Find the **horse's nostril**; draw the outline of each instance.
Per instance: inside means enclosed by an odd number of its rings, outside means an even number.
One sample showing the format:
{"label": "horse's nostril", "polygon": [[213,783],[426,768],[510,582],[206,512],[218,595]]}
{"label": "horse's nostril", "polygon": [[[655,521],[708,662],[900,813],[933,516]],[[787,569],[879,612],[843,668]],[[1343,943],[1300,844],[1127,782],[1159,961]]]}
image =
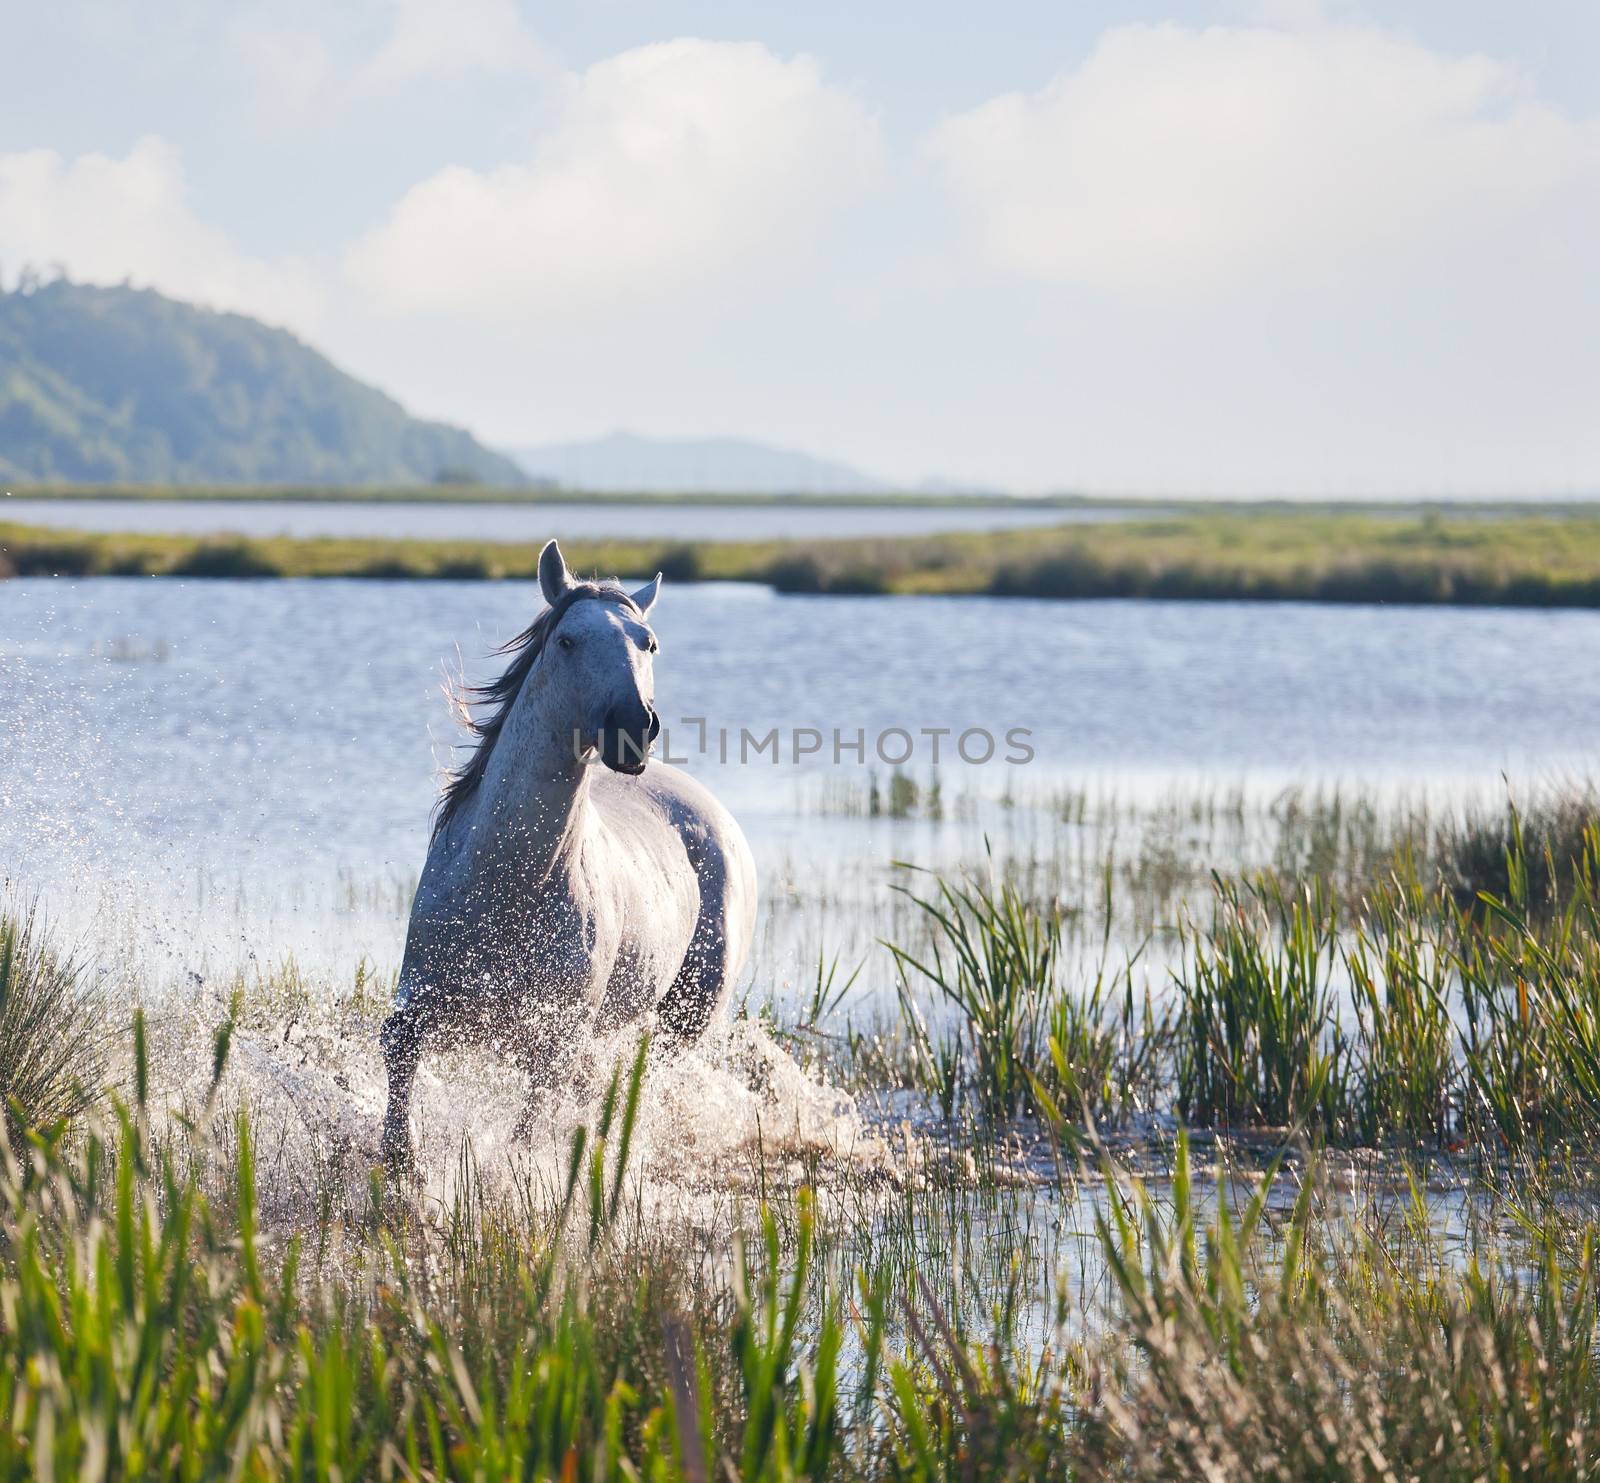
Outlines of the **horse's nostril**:
{"label": "horse's nostril", "polygon": [[652,742],[659,736],[661,725],[658,713],[652,706],[648,711],[649,717],[649,738]]}

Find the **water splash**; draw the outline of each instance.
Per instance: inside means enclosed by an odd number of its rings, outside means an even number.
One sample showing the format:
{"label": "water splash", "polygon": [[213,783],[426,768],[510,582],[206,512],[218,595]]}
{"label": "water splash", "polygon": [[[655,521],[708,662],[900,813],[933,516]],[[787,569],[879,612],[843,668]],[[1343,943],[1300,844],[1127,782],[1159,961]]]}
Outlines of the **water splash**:
{"label": "water splash", "polygon": [[[191,1003],[168,998],[151,1016],[155,1096],[165,1118],[212,1125],[220,1148],[238,1111],[248,1111],[262,1165],[259,1179],[264,1215],[291,1225],[332,1206],[357,1219],[366,1211],[370,1173],[377,1165],[387,1085],[377,1033],[386,1005],[380,995],[285,997],[261,986],[238,1002],[227,1063],[214,1087],[211,1078],[216,1031],[233,1010],[221,991],[201,989]],[[766,1026],[748,1018],[727,1018],[687,1050],[649,1056],[629,1163],[630,1189],[649,1206],[681,1212],[777,1182],[887,1182],[905,1174],[906,1158],[845,1093],[796,1060]],[[417,1075],[411,1114],[424,1202],[446,1209],[460,1189],[466,1157],[473,1179],[492,1191],[560,1187],[576,1129],[597,1127],[604,1092],[614,1066],[624,1078],[638,1046],[637,1032],[623,1032],[593,1046],[585,1058],[596,1072],[542,1098],[527,1126],[528,1082],[510,1061],[473,1046],[428,1053]]]}

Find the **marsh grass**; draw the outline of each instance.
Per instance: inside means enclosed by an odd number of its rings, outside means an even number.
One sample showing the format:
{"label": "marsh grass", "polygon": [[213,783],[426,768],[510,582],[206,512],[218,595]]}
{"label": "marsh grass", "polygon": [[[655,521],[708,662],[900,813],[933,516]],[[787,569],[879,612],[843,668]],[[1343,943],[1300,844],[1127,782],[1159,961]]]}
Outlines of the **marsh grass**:
{"label": "marsh grass", "polygon": [[[730,1230],[700,1231],[645,1213],[628,1166],[648,1063],[643,1052],[614,1075],[591,1130],[575,1129],[556,1181],[496,1188],[463,1147],[454,1191],[441,1207],[376,1183],[362,1221],[325,1247],[260,1219],[262,1160],[249,1113],[156,1134],[145,1059],[137,1052],[132,1095],[74,1139],[55,1129],[0,1144],[0,1469],[13,1477],[746,1479],[1209,1478],[1580,1476],[1600,1459],[1593,1226],[1570,1220],[1568,1241],[1474,1247],[1463,1261],[1444,1252],[1419,1201],[1397,1221],[1345,1209],[1313,1158],[1292,1183],[1276,1163],[1253,1180],[1202,1184],[1181,1133],[1162,1197],[1099,1151],[1096,1296],[1073,1300],[1062,1281],[1038,1280],[1037,1230],[1006,1217],[999,1193],[979,1185],[879,1203],[778,1184]],[[229,1051],[225,1032],[212,1052],[214,1093]],[[1072,1328],[1079,1301],[1093,1304],[1093,1324]],[[977,1259],[987,1273],[974,1291],[962,1276]]]}
{"label": "marsh grass", "polygon": [[[310,1271],[299,1234],[274,1244],[257,1218],[259,1157],[249,1116],[238,1115],[222,1150],[197,1123],[175,1144],[152,1137],[144,1058],[139,1055],[135,1099],[77,1141],[40,1133],[0,1149],[0,1407],[0,1467],[8,1477],[638,1477],[706,1478],[728,1466],[745,1478],[825,1477],[837,1452],[846,1390],[838,1375],[842,1294],[818,1296],[810,1196],[795,1199],[795,1242],[781,1249],[776,1218],[762,1219],[757,1253],[736,1241],[732,1272],[716,1290],[714,1327],[689,1272],[651,1244],[630,1215],[625,1180],[645,1066],[644,1049],[613,1078],[593,1133],[574,1132],[562,1182],[543,1203],[493,1196],[475,1176],[469,1151],[450,1206],[432,1217],[397,1192],[379,1192],[357,1237]],[[203,1169],[219,1157],[229,1172],[220,1198],[208,1198]],[[214,1088],[228,1051],[219,1035]]]}
{"label": "marsh grass", "polygon": [[[1027,1108],[1027,1066],[1042,1064],[1046,1041],[1045,1019],[1061,950],[1062,926],[1059,907],[1035,908],[1008,881],[957,883],[936,877],[932,895],[922,896],[903,884],[894,887],[930,919],[930,955],[923,960],[897,944],[887,944],[899,973],[900,1002],[906,1022],[916,1028],[927,1074],[937,1087],[947,1118],[965,1084],[972,1087],[985,1117],[1012,1117]],[[954,1037],[936,1035],[917,1014],[913,982],[929,985],[944,1004],[957,1012]],[[966,1084],[958,1079],[963,1058],[971,1059],[972,1076]]]}
{"label": "marsh grass", "polygon": [[[894,888],[916,907],[926,920],[928,949],[922,957],[900,944],[886,943],[896,965],[900,1022],[908,1037],[914,1081],[932,1092],[947,1120],[969,1099],[981,1119],[990,1124],[1063,1105],[1094,1118],[1120,1117],[1155,1085],[1167,1049],[1169,1022],[1145,997],[1136,1009],[1133,956],[1119,972],[1109,970],[1112,875],[1108,867],[1103,879],[1105,931],[1097,974],[1087,985],[1070,981],[1064,950],[1065,913],[1057,901],[1040,903],[1026,896],[1010,879],[971,877],[956,881],[934,875],[933,891],[923,896],[902,882]],[[933,993],[939,1015],[925,1013],[918,990]]]}
{"label": "marsh grass", "polygon": [[1448,922],[1449,905],[1443,896],[1431,904],[1414,874],[1395,873],[1385,889],[1369,897],[1366,923],[1344,952],[1359,1061],[1350,1074],[1347,1132],[1357,1141],[1374,1145],[1396,1136],[1440,1143],[1448,1135],[1459,1100],[1460,1062],[1450,1005],[1458,979],[1449,954],[1441,951],[1429,927],[1430,915]]}
{"label": "marsh grass", "polygon": [[[1121,790],[1112,782],[1074,786],[1009,779],[1000,796],[960,770],[932,768],[922,776],[889,777],[832,773],[797,784],[795,807],[803,816],[903,818],[924,824],[889,836],[886,846],[900,855],[916,844],[919,863],[946,875],[1004,879],[1034,903],[1064,902],[1062,930],[1071,945],[1095,950],[1108,921],[1120,942],[1166,937],[1184,914],[1208,911],[1215,875],[1269,878],[1290,892],[1309,880],[1348,917],[1358,917],[1397,875],[1413,877],[1430,891],[1445,884],[1459,907],[1475,907],[1481,895],[1508,895],[1507,855],[1515,850],[1529,869],[1529,907],[1538,916],[1559,908],[1572,881],[1585,827],[1600,818],[1600,796],[1587,780],[1544,780],[1498,794],[1403,790],[1330,784],[1261,789],[1218,781],[1175,786],[1155,794]],[[818,895],[834,925],[844,908],[877,917],[878,935],[922,951],[911,922],[920,915],[903,895],[847,901]],[[791,871],[784,897],[796,896],[819,877]],[[857,890],[876,890],[876,876]],[[1108,870],[1116,890],[1104,890]]]}
{"label": "marsh grass", "polygon": [[1511,1275],[1476,1253],[1461,1267],[1445,1262],[1422,1214],[1384,1236],[1359,1222],[1330,1226],[1314,1214],[1325,1193],[1312,1169],[1277,1240],[1263,1240],[1263,1217],[1274,1174],[1260,1180],[1237,1216],[1221,1198],[1213,1221],[1201,1223],[1184,1140],[1180,1138],[1171,1205],[1162,1209],[1136,1181],[1099,1221],[1126,1343],[1103,1351],[1108,1368],[1096,1378],[1104,1406],[1088,1419],[1079,1455],[1087,1475],[1147,1479],[1246,1477],[1280,1479],[1588,1477],[1600,1459],[1600,1371],[1597,1367],[1595,1257],[1592,1228],[1570,1262],[1542,1242],[1530,1269]]}
{"label": "marsh grass", "polygon": [[1466,1022],[1466,1073],[1472,1101],[1503,1139],[1515,1144],[1556,1132],[1573,1138],[1593,1137],[1600,1119],[1600,876],[1600,830],[1588,828],[1565,906],[1555,916],[1535,917],[1530,910],[1530,874],[1522,854],[1515,851],[1508,857],[1509,898],[1483,897],[1486,920],[1481,930],[1463,932],[1468,945],[1459,962]]}
{"label": "marsh grass", "polygon": [[[1434,850],[1445,883],[1461,906],[1472,906],[1484,895],[1505,899],[1518,892],[1523,908],[1540,914],[1558,910],[1576,879],[1587,851],[1587,836],[1600,819],[1600,800],[1591,784],[1586,782],[1560,789],[1548,789],[1521,805],[1509,798],[1504,808],[1471,810],[1444,823]],[[1512,861],[1522,875],[1513,881]]]}
{"label": "marsh grass", "polygon": [[[1466,902],[1448,850],[1420,856],[1406,839],[1383,874],[1360,889],[1316,875],[1290,881],[1270,872],[1213,878],[1209,910],[1184,908],[1157,970],[1138,945],[1116,960],[1110,923],[1127,918],[1113,903],[1119,877],[1107,860],[1098,910],[1081,909],[1102,925],[1099,954],[1065,951],[1068,916],[1053,897],[1035,898],[1008,875],[932,877],[932,890],[899,889],[924,918],[919,943],[889,945],[897,976],[898,1021],[857,1040],[867,1078],[897,1068],[903,1083],[919,1088],[947,1120],[968,1106],[990,1125],[1039,1114],[1056,1125],[1079,1114],[1116,1121],[1137,1108],[1169,1113],[1193,1128],[1293,1130],[1342,1146],[1470,1146],[1488,1150],[1547,1148],[1600,1134],[1600,828],[1586,821],[1577,837],[1541,826],[1534,855],[1517,809],[1507,808],[1503,896],[1484,889]],[[1587,803],[1541,816],[1587,820]]]}
{"label": "marsh grass", "polygon": [[1346,1092],[1349,1057],[1336,1013],[1331,973],[1336,954],[1336,932],[1328,904],[1314,885],[1291,893],[1269,878],[1241,884],[1217,879],[1212,925],[1204,932],[1185,927],[1187,958],[1178,984],[1180,996],[1176,1108],[1193,1127],[1257,1123],[1278,1127],[1311,1122],[1320,1127],[1335,1127]]}
{"label": "marsh grass", "polygon": [[33,1128],[64,1126],[90,1108],[102,1093],[106,1071],[103,1053],[104,1011],[87,968],[55,942],[36,907],[0,902],[0,1099],[8,1132],[14,1141]]}

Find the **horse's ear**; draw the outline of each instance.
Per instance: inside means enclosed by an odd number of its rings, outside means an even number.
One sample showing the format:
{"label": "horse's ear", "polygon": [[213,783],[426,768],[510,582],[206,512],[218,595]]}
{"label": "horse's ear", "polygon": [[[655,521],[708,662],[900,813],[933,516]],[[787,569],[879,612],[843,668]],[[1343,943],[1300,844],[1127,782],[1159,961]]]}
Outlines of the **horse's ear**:
{"label": "horse's ear", "polygon": [[552,606],[574,585],[556,540],[552,538],[542,550],[538,565],[539,580],[545,601]]}
{"label": "horse's ear", "polygon": [[659,597],[663,576],[659,571],[651,581],[632,595],[632,600],[643,616],[647,616]]}

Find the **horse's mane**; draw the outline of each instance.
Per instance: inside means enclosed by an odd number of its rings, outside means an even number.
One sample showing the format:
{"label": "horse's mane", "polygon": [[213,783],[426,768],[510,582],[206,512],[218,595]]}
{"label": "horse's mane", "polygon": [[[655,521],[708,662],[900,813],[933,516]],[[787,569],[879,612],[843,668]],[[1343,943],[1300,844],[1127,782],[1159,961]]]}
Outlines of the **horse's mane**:
{"label": "horse's mane", "polygon": [[[481,782],[505,722],[529,674],[555,627],[569,608],[582,599],[616,601],[637,612],[637,605],[619,583],[594,581],[575,583],[554,604],[545,608],[524,631],[496,650],[496,654],[513,656],[505,671],[496,679],[482,686],[451,686],[451,696],[459,721],[477,740],[470,757],[448,776],[436,807],[433,834],[436,838]],[[473,706],[486,706],[484,713],[474,714]]]}

